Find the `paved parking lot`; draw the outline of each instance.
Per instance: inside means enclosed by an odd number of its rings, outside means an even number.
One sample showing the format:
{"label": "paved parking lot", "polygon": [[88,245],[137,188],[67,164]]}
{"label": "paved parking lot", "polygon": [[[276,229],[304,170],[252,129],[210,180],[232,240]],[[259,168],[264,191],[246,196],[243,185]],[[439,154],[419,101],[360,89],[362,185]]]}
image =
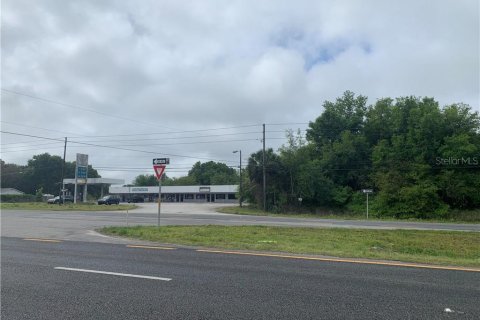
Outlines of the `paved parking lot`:
{"label": "paved parking lot", "polygon": [[[162,202],[161,205],[161,213],[170,214],[197,214],[201,215],[204,214],[225,215],[216,212],[216,208],[235,205],[231,203],[190,203],[166,202]],[[147,213],[158,214],[158,203],[137,203],[138,209],[133,210],[132,213]]]}

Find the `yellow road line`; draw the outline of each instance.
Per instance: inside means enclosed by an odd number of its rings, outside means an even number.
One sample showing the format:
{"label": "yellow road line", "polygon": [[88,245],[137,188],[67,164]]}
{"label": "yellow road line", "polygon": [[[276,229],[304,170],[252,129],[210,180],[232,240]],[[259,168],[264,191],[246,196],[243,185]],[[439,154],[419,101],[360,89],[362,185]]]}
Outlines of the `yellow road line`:
{"label": "yellow road line", "polygon": [[58,243],[62,242],[61,240],[49,239],[30,238],[26,238],[22,240],[28,241],[32,241],[45,242]]}
{"label": "yellow road line", "polygon": [[126,247],[133,248],[153,249],[162,250],[174,250],[177,248],[167,247],[152,246],[134,245],[126,245]]}
{"label": "yellow road line", "polygon": [[351,263],[364,264],[379,265],[392,266],[404,267],[421,268],[429,269],[450,270],[461,271],[476,272],[480,272],[480,269],[463,267],[455,267],[443,266],[427,265],[411,263],[401,263],[382,261],[369,261],[348,259],[334,258],[309,257],[307,256],[297,256],[276,254],[260,253],[255,253],[232,251],[210,250],[195,250],[199,252],[242,255],[272,257],[292,259],[309,260],[321,261],[334,262]]}

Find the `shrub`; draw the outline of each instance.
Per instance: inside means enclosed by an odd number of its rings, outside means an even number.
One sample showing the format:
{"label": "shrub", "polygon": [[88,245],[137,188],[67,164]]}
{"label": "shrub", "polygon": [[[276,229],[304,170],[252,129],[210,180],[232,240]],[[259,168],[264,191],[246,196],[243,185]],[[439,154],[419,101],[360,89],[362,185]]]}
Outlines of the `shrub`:
{"label": "shrub", "polygon": [[28,194],[16,195],[10,195],[2,194],[4,195],[0,195],[0,201],[3,202],[15,203],[20,202],[34,202],[36,201],[36,197],[37,196]]}

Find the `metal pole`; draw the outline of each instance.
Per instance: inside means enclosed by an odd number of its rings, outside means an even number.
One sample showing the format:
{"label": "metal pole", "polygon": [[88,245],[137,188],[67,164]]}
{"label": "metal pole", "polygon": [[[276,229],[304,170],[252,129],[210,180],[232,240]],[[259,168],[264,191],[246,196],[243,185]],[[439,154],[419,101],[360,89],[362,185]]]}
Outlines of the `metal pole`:
{"label": "metal pole", "polygon": [[368,205],[368,201],[369,195],[367,192],[367,213],[366,211],[367,215],[367,221],[368,219],[369,214]]}
{"label": "metal pole", "polygon": [[240,189],[240,193],[239,202],[240,207],[242,207],[242,154],[241,150],[239,150],[240,158],[240,186],[239,184]]}
{"label": "metal pole", "polygon": [[160,227],[160,222],[161,206],[161,176],[159,179],[159,185],[158,202],[158,219],[157,226]]}
{"label": "metal pole", "polygon": [[75,168],[75,178],[74,195],[74,201],[75,205],[77,203],[78,185],[78,155],[77,153],[77,158]]}
{"label": "metal pole", "polygon": [[74,192],[74,202],[76,205],[77,201],[77,191],[78,193],[77,186],[77,177],[75,177],[75,181]]}
{"label": "metal pole", "polygon": [[266,178],[265,159],[265,124],[263,124],[263,164],[263,210],[266,211]]}
{"label": "metal pole", "polygon": [[84,189],[83,202],[87,202],[87,194],[88,178],[88,163],[86,169],[85,184]]}
{"label": "metal pole", "polygon": [[65,192],[64,175],[65,167],[66,151],[67,141],[67,137],[65,137],[64,148],[63,160],[62,169],[62,174],[61,189],[62,187],[60,194],[62,195],[62,199],[61,203],[64,204]]}

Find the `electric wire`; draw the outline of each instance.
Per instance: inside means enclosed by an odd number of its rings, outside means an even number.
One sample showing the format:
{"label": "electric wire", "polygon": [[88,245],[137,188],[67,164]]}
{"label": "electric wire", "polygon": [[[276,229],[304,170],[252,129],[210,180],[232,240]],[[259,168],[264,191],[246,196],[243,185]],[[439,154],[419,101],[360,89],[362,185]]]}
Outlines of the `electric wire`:
{"label": "electric wire", "polygon": [[[228,163],[229,162],[233,162],[235,161],[228,160],[208,158],[183,155],[173,154],[161,152],[157,152],[144,150],[133,149],[113,146],[97,145],[97,144],[77,142],[73,141],[68,142],[92,147],[101,147],[106,148],[126,151],[130,151],[142,153],[158,155],[164,155],[174,157],[187,158],[212,161],[223,162]],[[47,139],[45,140],[59,141],[64,142],[60,139],[44,137],[32,135],[17,133],[6,131],[1,130],[0,132],[2,133],[21,136],[40,138]]]}
{"label": "electric wire", "polygon": [[69,108],[98,114],[104,116],[118,119],[133,122],[156,127],[162,127],[168,129],[173,129],[168,127],[160,125],[153,123],[133,119],[115,115],[110,113],[103,112],[81,106],[71,104],[57,101],[51,99],[40,97],[34,95],[16,91],[9,89],[1,88],[1,91],[34,99],[47,103],[55,104],[61,106]]}

